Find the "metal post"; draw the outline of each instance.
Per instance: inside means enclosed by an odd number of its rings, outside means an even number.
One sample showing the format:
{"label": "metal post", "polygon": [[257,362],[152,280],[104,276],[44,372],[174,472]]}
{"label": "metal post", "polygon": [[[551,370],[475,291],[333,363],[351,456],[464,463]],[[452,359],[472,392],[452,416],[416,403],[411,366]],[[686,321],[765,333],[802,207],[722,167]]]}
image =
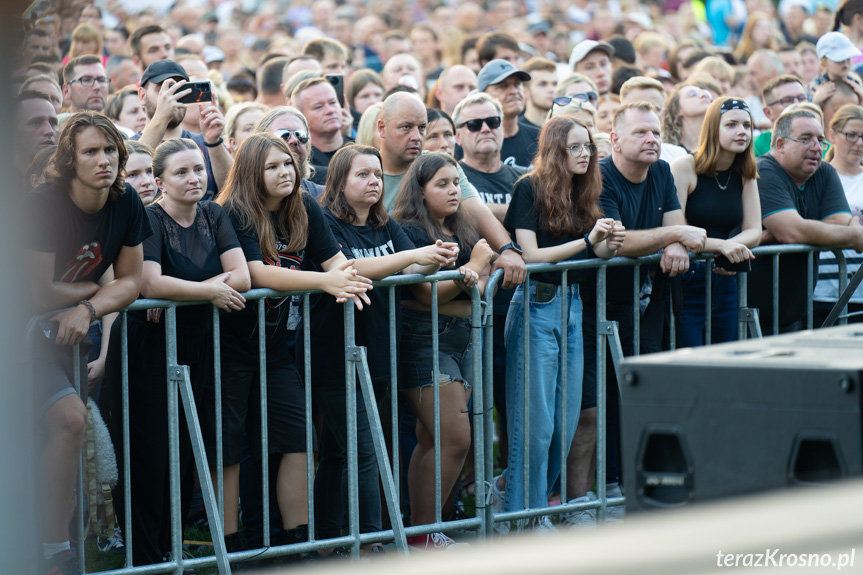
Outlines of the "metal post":
{"label": "metal post", "polygon": [[356,369],[351,360],[351,350],[355,345],[354,307],[351,301],[343,305],[345,332],[344,336],[345,354],[346,415],[348,446],[348,516],[349,534],[353,541],[351,548],[351,556],[356,560],[359,556],[361,547],[360,542],[359,513],[357,428],[356,415],[357,408],[356,401]]}
{"label": "metal post", "polygon": [[182,540],[183,519],[181,515],[181,499],[179,453],[179,418],[177,398],[177,385],[171,370],[177,363],[176,306],[172,305],[165,309],[166,351],[167,379],[166,377],[168,420],[169,452],[169,484],[171,531],[171,558],[176,564],[175,575],[182,575],[183,567]]}
{"label": "metal post", "polygon": [[704,345],[711,345],[712,333],[712,292],[713,264],[714,260],[713,256],[710,256],[705,263],[705,326]]}
{"label": "metal post", "polygon": [[[79,565],[85,566],[85,547],[84,542],[86,533],[85,528],[84,503],[84,475],[83,452],[79,454],[79,461],[76,480],[76,511],[75,528],[77,539],[79,543],[76,550]],[[72,347],[73,379],[73,383],[76,390],[86,409],[88,388],[85,382],[82,382],[80,376],[80,344],[76,344]],[[95,504],[95,501],[89,504]]]}
{"label": "metal post", "polygon": [[271,526],[270,521],[269,471],[268,426],[266,392],[267,379],[266,374],[266,314],[265,299],[261,298],[257,303],[258,311],[259,379],[261,421],[260,425],[261,439],[262,496],[262,511],[264,547],[271,546],[270,535]]}
{"label": "metal post", "polygon": [[440,420],[440,382],[438,312],[438,282],[434,281],[431,288],[431,313],[432,335],[433,372],[434,428],[434,464],[435,486],[435,521],[439,524],[442,520],[441,514],[442,502],[441,465]]}
{"label": "metal post", "polygon": [[[604,266],[599,268],[597,274],[596,305],[596,316],[597,334],[596,350],[597,420],[596,453],[596,478],[599,497],[604,497],[607,480],[606,445],[606,426],[607,404],[606,375],[606,349],[607,335],[601,327],[606,323],[606,300],[607,268]],[[605,517],[604,507],[600,506],[598,520],[604,521]],[[637,313],[639,305],[637,296],[633,303]],[[637,351],[640,342],[636,341],[634,346]],[[619,379],[619,368],[617,374]]]}
{"label": "metal post", "polygon": [[567,403],[569,381],[567,376],[568,360],[568,327],[569,311],[570,301],[568,290],[568,271],[563,271],[561,275],[561,322],[560,326],[561,332],[560,368],[561,394],[561,443],[560,447],[561,467],[560,475],[561,493],[561,503],[567,503],[567,456],[571,443],[566,441],[567,437],[567,431],[568,401]]}
{"label": "metal post", "polygon": [[212,305],[213,319],[213,342],[214,364],[215,408],[216,446],[216,492],[218,499],[218,516],[224,526],[224,469],[223,446],[222,407],[222,389],[221,372],[220,321],[219,308]]}
{"label": "metal post", "polygon": [[813,325],[813,296],[814,282],[813,280],[814,268],[813,264],[814,252],[810,250],[807,254],[807,265],[806,286],[807,290],[806,309],[807,318],[806,325],[807,329],[812,329]]}
{"label": "metal post", "polygon": [[125,562],[125,567],[133,566],[132,555],[132,533],[131,474],[130,431],[129,420],[130,416],[129,393],[128,346],[128,312],[122,310],[120,314],[121,328],[121,384],[122,406],[122,419],[123,425],[122,434],[123,452],[124,500],[125,519],[124,524]]}
{"label": "metal post", "polygon": [[304,294],[303,301],[304,381],[305,416],[307,483],[307,498],[308,532],[310,541],[315,541],[314,487],[314,447],[313,442],[314,432],[312,422],[312,397],[310,325],[310,309],[309,294]]}
{"label": "metal post", "polygon": [[773,329],[773,335],[779,335],[779,254],[773,254],[773,261],[772,292],[773,299],[772,300],[773,315],[772,319]]}
{"label": "metal post", "polygon": [[[482,303],[478,288],[474,287],[471,291],[471,349],[475,351],[471,355],[472,362],[471,371],[471,381],[474,388],[473,399],[474,463],[474,484],[475,488],[474,497],[477,517],[481,517],[481,507],[485,501],[486,478],[484,460],[484,450],[485,440],[484,436],[485,430],[484,418],[485,408],[484,388],[482,384],[481,344],[482,338]],[[483,520],[479,529],[479,538],[483,538],[486,533],[487,525]]]}
{"label": "metal post", "polygon": [[523,355],[524,359],[523,366],[523,428],[522,432],[524,440],[522,447],[523,455],[522,469],[523,479],[523,509],[530,509],[529,497],[530,487],[530,468],[529,464],[530,452],[530,398],[531,384],[529,375],[531,362],[530,353],[530,319],[529,314],[531,294],[530,289],[530,273],[528,270],[523,287]]}

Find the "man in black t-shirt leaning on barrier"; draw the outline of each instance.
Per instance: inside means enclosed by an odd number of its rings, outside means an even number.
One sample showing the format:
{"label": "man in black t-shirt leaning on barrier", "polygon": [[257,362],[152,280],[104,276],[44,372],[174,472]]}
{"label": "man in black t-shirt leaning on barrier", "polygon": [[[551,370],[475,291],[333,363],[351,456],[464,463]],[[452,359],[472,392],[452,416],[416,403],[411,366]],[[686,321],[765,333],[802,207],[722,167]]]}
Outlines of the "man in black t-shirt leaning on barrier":
{"label": "man in black t-shirt leaning on barrier", "polygon": [[[152,233],[141,202],[133,188],[123,185],[120,176],[128,157],[122,136],[109,119],[93,112],[84,112],[71,116],[60,136],[53,168],[47,183],[34,190],[28,198],[31,216],[31,248],[29,258],[36,309],[42,312],[75,306],[40,323],[30,341],[34,362],[34,399],[47,439],[42,453],[41,486],[44,538],[43,548],[44,572],[59,575],[79,574],[74,551],[70,547],[68,527],[79,460],[86,424],[86,408],[74,387],[73,349],[79,343],[80,384],[87,386],[88,329],[91,323],[132,303],[138,297],[142,278],[143,256],[142,241]],[[114,279],[101,286],[100,280],[111,265]]]}
{"label": "man in black t-shirt leaning on barrier", "polygon": [[[863,230],[858,217],[852,217],[842,184],[835,169],[821,159],[826,142],[820,118],[812,111],[793,105],[778,118],[774,126],[770,153],[758,159],[759,180],[758,184],[764,230],[761,244],[807,244],[863,251]],[[790,254],[780,258],[779,299],[779,333],[800,329],[806,312],[807,285],[806,280],[806,254]],[[748,284],[749,306],[759,308],[761,325],[765,335],[773,332],[772,304],[773,268],[771,256],[754,259]],[[814,259],[813,279],[818,277],[817,255]]]}

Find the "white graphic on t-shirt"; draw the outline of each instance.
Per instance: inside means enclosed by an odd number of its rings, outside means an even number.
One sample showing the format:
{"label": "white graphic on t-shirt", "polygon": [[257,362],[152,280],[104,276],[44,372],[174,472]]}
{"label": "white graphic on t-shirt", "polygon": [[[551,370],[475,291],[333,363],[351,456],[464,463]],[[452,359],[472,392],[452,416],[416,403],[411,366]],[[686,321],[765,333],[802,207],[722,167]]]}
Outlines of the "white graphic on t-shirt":
{"label": "white graphic on t-shirt", "polygon": [[395,252],[392,240],[388,240],[386,244],[373,248],[351,248],[354,258],[359,259],[363,258],[378,257],[394,254]]}

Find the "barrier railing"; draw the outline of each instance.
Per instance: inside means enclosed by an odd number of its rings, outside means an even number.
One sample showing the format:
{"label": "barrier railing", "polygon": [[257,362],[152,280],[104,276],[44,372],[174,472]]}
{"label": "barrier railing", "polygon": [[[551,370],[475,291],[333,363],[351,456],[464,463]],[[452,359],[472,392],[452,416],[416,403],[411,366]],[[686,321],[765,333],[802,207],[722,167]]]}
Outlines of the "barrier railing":
{"label": "barrier railing", "polygon": [[[607,268],[633,266],[632,352],[637,355],[641,336],[639,307],[642,267],[659,263],[659,254],[636,259],[622,258],[528,265],[529,276],[541,272],[561,272],[563,293],[567,287],[567,270],[596,269],[596,350],[597,414],[596,459],[597,499],[586,503],[567,504],[565,460],[570,446],[561,441],[561,506],[530,508],[527,504],[529,469],[524,467],[525,509],[495,516],[487,493],[493,473],[493,334],[492,294],[502,278],[502,271],[494,272],[488,282],[484,301],[475,287],[471,291],[471,347],[483,353],[473,353],[472,380],[483,384],[473,395],[471,412],[473,416],[476,517],[446,521],[441,516],[446,493],[441,492],[440,383],[437,353],[433,353],[435,440],[435,522],[425,525],[404,527],[401,520],[400,493],[398,370],[396,359],[396,287],[411,284],[459,279],[458,272],[448,271],[430,275],[394,276],[374,283],[376,289],[388,289],[390,356],[391,453],[387,451],[383,429],[369,372],[365,347],[356,346],[354,305],[344,305],[348,456],[348,535],[322,540],[315,539],[311,353],[309,295],[316,292],[280,292],[258,289],[245,293],[248,305],[257,305],[261,405],[266,407],[266,382],[265,299],[299,296],[303,298],[302,331],[296,334],[304,340],[307,490],[309,537],[308,541],[275,547],[270,546],[269,480],[268,457],[261,457],[264,548],[226,553],[222,525],[224,511],[222,462],[220,333],[219,310],[213,307],[213,331],[217,470],[214,490],[187,368],[177,363],[176,308],[209,303],[205,302],[173,302],[158,300],[138,300],[120,313],[122,433],[125,518],[125,567],[102,572],[111,575],[182,573],[184,568],[217,566],[219,573],[230,573],[230,562],[261,559],[346,546],[356,558],[363,544],[394,541],[399,554],[407,553],[406,536],[458,529],[477,531],[479,537],[491,537],[493,523],[596,508],[601,522],[609,506],[623,505],[624,497],[608,498],[606,494],[607,391],[604,384],[607,370],[606,344],[615,367],[624,358],[617,323],[606,318]],[[131,476],[129,424],[129,386],[127,316],[128,312],[158,308],[165,309],[171,515],[171,560],[155,565],[132,566],[131,498],[135,478]],[[180,431],[178,395],[184,409],[214,545],[215,555],[189,559],[183,557],[183,519],[181,515],[179,456]],[[378,532],[360,534],[356,426],[357,390],[364,395],[381,480],[392,527]],[[812,323],[813,246],[765,246],[753,250],[758,257],[773,257],[773,330],[778,331],[779,254],[808,253],[807,327]],[[747,274],[738,274],[740,337],[760,336],[757,311],[747,307]],[[85,531],[83,496],[83,467],[79,467],[78,487],[77,540],[82,543]],[[709,345],[711,307],[710,268],[708,264],[705,299],[706,330]],[[848,282],[844,257],[840,250],[832,250],[837,259],[841,294]],[[268,453],[267,409],[261,408],[262,453]],[[86,384],[78,380],[79,354],[74,350],[75,385],[86,402]],[[438,317],[437,291],[432,289],[432,317]],[[28,336],[49,313],[33,319],[28,327]],[[84,543],[78,544],[79,564],[85,566]],[[566,343],[566,309],[562,309],[563,347]],[[437,322],[432,322],[434,352],[438,344]],[[530,362],[530,341],[525,337],[525,362]],[[529,333],[528,305],[524,306],[525,333]],[[676,346],[673,321],[669,323],[672,348]],[[693,259],[711,261],[713,256],[697,255]],[[525,393],[525,412],[529,412],[529,393]],[[525,368],[524,386],[531,385]],[[567,386],[564,375],[564,404]]]}

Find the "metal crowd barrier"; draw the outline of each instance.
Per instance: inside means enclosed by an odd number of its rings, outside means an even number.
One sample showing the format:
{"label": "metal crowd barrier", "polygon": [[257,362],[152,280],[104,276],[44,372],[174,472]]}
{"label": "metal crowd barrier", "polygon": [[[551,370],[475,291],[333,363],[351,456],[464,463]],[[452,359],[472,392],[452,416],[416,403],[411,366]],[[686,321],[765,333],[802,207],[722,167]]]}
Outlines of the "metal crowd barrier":
{"label": "metal crowd barrier", "polygon": [[[607,393],[604,385],[597,385],[597,423],[596,456],[597,500],[576,504],[566,504],[566,456],[570,447],[561,441],[561,506],[527,509],[529,477],[525,455],[525,509],[495,516],[488,493],[493,472],[493,316],[491,312],[494,289],[502,281],[503,273],[500,269],[489,278],[484,301],[475,287],[471,292],[471,344],[475,351],[471,371],[474,382],[482,381],[482,388],[472,393],[476,517],[445,522],[441,515],[445,494],[441,489],[439,367],[434,353],[435,473],[435,523],[426,525],[403,527],[399,505],[400,498],[398,369],[395,352],[390,354],[392,453],[387,453],[383,430],[369,374],[365,348],[355,345],[353,304],[344,304],[348,440],[348,535],[324,540],[315,540],[311,373],[309,296],[311,292],[280,292],[258,289],[246,292],[247,305],[258,305],[261,405],[266,405],[265,299],[303,296],[303,330],[296,335],[304,339],[307,480],[309,519],[309,541],[270,548],[269,477],[267,457],[261,457],[264,548],[226,554],[222,528],[223,502],[222,486],[221,379],[219,328],[219,310],[213,306],[214,364],[217,438],[216,489],[213,490],[187,366],[177,365],[176,307],[209,303],[205,302],[175,302],[160,300],[139,300],[120,312],[122,365],[121,378],[124,459],[120,464],[126,488],[123,495],[127,512],[123,529],[126,555],[124,568],[101,572],[107,575],[145,575],[163,573],[182,574],[184,568],[217,567],[220,574],[230,573],[230,562],[268,558],[343,546],[349,547],[354,558],[359,556],[361,544],[394,541],[399,554],[407,554],[406,536],[453,530],[475,530],[480,538],[491,537],[495,520],[515,520],[597,508],[599,521],[604,521],[608,506],[624,505],[625,497],[606,497],[606,423]],[[131,491],[134,481],[130,472],[129,406],[127,315],[131,310],[165,309],[169,433],[172,561],[141,566],[132,566]],[[213,556],[185,559],[183,552],[183,518],[180,513],[179,422],[178,393],[184,407],[215,552]],[[633,298],[639,302],[642,267],[658,264],[659,254],[636,259],[624,258],[527,265],[528,275],[539,272],[596,269],[597,343],[597,383],[604,382],[607,368],[606,345],[608,341],[615,366],[623,359],[617,325],[606,318],[606,270],[611,267],[634,266]],[[374,533],[359,533],[359,515],[356,413],[357,383],[366,403],[387,508],[393,528]],[[752,251],[759,257],[773,256],[773,327],[778,331],[779,254],[808,253],[808,276],[807,327],[812,328],[812,254],[820,248],[797,246],[761,246]],[[388,289],[390,347],[395,350],[395,286],[460,279],[457,271],[447,271],[428,276],[416,275],[393,276],[374,283],[375,289]],[[739,274],[739,335],[760,337],[757,311],[746,307],[746,274]],[[75,539],[82,543],[85,531],[83,493],[83,466],[79,466]],[[633,305],[633,350],[637,356],[640,340],[640,306]],[[831,250],[837,258],[841,294],[848,280],[842,250]],[[268,453],[267,409],[261,409],[262,453]],[[706,281],[705,305],[709,345],[711,301],[710,281]],[[86,386],[78,380],[78,354],[75,350],[75,385],[86,402]],[[33,329],[52,312],[32,319],[27,330],[28,338]],[[432,315],[437,318],[437,291],[432,289]],[[84,544],[77,547],[82,573],[85,563]],[[437,322],[433,322],[433,350],[438,346]],[[529,333],[528,305],[524,306],[525,333]],[[567,287],[567,273],[561,273],[562,293]],[[529,362],[529,339],[525,338],[525,359]],[[712,260],[712,256],[693,255],[692,259]],[[675,347],[673,321],[671,325],[671,346]],[[560,322],[566,326],[566,309]],[[530,396],[525,392],[525,410]],[[525,386],[529,384],[525,367]]]}

